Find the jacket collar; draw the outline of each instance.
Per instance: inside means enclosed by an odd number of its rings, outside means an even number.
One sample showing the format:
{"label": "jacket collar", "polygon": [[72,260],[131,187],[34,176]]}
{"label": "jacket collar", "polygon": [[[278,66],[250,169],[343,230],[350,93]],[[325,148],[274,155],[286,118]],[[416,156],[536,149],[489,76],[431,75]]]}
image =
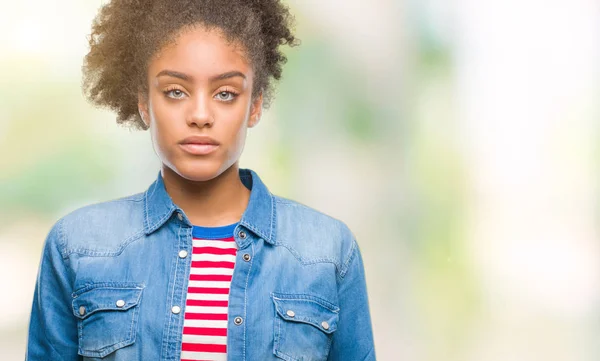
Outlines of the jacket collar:
{"label": "jacket collar", "polygon": [[[273,196],[259,177],[253,170],[249,169],[239,168],[239,175],[242,182],[247,188],[251,190],[250,199],[239,223],[259,237],[272,244],[274,243],[276,227],[275,222],[275,201]],[[146,235],[150,234],[159,228],[177,212],[184,213],[178,206],[174,204],[165,187],[160,171],[157,178],[144,193],[144,208],[145,212],[144,223],[144,230]]]}

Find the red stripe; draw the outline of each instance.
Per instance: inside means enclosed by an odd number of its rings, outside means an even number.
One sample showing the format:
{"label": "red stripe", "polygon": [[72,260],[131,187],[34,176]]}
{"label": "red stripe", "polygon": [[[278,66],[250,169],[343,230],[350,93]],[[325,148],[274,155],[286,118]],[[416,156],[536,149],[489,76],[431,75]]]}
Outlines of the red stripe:
{"label": "red stripe", "polygon": [[200,344],[186,343],[182,343],[182,351],[208,352],[221,353],[225,353],[226,351],[226,345],[212,344]]}
{"label": "red stripe", "polygon": [[232,279],[232,275],[204,275],[190,274],[190,280],[193,281],[225,281],[230,282]]}
{"label": "red stripe", "polygon": [[233,269],[235,264],[234,262],[220,261],[192,261],[191,267],[198,268],[226,268]]}
{"label": "red stripe", "polygon": [[193,306],[199,306],[218,307],[228,307],[228,301],[207,300],[201,300],[187,299],[186,304],[186,305]]}
{"label": "red stripe", "polygon": [[196,327],[184,327],[183,333],[185,334],[192,335],[196,335],[217,336],[227,336],[227,328],[218,328]]}
{"label": "red stripe", "polygon": [[229,288],[216,288],[196,287],[188,287],[188,293],[192,293],[223,294],[229,294]]}
{"label": "red stripe", "polygon": [[186,313],[185,315],[185,319],[192,320],[227,320],[227,314],[222,314],[200,313]]}
{"label": "red stripe", "polygon": [[207,247],[193,247],[193,254],[205,254],[226,255],[236,255],[237,250],[234,248],[227,248]]}
{"label": "red stripe", "polygon": [[[235,269],[235,262],[221,261],[214,261],[216,255],[236,255],[238,250],[234,247],[228,248],[211,247],[201,241],[193,243],[197,246],[193,248],[192,253],[205,255],[208,260],[196,261],[192,261],[191,267],[196,269],[209,268]],[[228,300],[210,300],[211,295],[222,294],[229,294],[229,287],[225,288],[215,287],[188,287],[188,294],[204,294],[206,299],[199,300],[189,299],[186,300],[186,305],[191,306],[218,307],[228,307]],[[227,344],[211,343],[197,343],[193,342],[183,342],[180,350],[190,352],[209,352],[221,354],[226,354],[227,350]],[[183,335],[222,336],[227,336],[227,327],[218,328],[214,327],[195,327],[183,326]],[[197,320],[199,326],[203,326],[204,321],[227,321],[228,317],[227,312],[223,313],[199,313],[185,312],[186,323],[192,320]],[[202,275],[190,274],[189,281],[206,281],[225,282],[225,285],[229,286],[232,279],[232,275]],[[222,239],[209,240],[214,241],[235,242],[234,236]],[[227,247],[232,243],[226,243]],[[188,361],[194,361],[193,358]]]}

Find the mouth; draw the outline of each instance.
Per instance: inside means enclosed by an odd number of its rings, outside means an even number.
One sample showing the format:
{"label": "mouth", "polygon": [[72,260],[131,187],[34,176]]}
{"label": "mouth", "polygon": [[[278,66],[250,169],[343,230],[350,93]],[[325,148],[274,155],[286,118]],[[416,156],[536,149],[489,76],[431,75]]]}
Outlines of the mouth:
{"label": "mouth", "polygon": [[192,136],[185,139],[179,143],[179,146],[186,152],[193,155],[204,155],[209,154],[216,150],[219,146],[218,142],[212,138],[205,136]]}
{"label": "mouth", "polygon": [[180,144],[181,148],[188,153],[195,155],[204,155],[208,154],[212,152],[218,148],[218,145],[212,144],[203,144],[191,143],[187,143],[185,144]]}

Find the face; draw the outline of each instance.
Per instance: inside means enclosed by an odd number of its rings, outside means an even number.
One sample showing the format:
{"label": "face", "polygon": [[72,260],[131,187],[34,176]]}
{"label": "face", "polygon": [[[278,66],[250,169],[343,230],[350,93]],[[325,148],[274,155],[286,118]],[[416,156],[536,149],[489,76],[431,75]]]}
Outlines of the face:
{"label": "face", "polygon": [[259,121],[262,104],[262,96],[252,98],[253,71],[240,44],[227,42],[219,30],[207,30],[202,26],[182,30],[174,43],[167,46],[152,57],[148,69],[148,92],[147,97],[140,94],[138,106],[143,120],[149,126],[155,151],[163,163],[163,170],[171,170],[188,181],[207,181],[218,176],[237,162],[244,147],[247,129],[256,125]]}

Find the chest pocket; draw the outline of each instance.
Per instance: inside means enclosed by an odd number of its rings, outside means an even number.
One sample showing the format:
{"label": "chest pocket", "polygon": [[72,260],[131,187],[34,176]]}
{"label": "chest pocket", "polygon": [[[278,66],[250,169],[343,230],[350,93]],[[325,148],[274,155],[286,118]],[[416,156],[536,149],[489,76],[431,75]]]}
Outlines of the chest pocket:
{"label": "chest pocket", "polygon": [[288,361],[323,361],[327,359],[331,345],[332,335],[336,330],[339,316],[339,308],[327,301],[317,297],[303,294],[291,294],[273,293],[272,297],[275,307],[274,334],[274,346],[273,353],[281,359]]}
{"label": "chest pocket", "polygon": [[143,287],[142,285],[123,283],[103,283],[96,285],[89,285],[73,294],[72,308],[73,314],[78,318],[79,356],[92,357],[102,358],[120,348],[133,344],[136,336],[139,308]]}

